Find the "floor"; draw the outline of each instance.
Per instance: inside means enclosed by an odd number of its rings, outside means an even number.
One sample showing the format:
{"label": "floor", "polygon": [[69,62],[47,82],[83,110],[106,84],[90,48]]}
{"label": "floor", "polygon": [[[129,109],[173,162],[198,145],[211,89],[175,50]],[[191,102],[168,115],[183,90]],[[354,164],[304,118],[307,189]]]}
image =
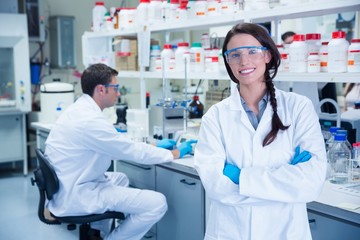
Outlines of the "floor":
{"label": "floor", "polygon": [[33,171],[29,169],[29,174],[25,177],[22,172],[22,165],[19,164],[19,166],[10,164],[0,164],[0,191],[1,195],[0,200],[0,212],[1,216],[0,221],[0,239],[13,240],[27,240],[27,239],[46,240],[50,239],[53,240],[73,240],[78,239],[78,227],[76,230],[72,231],[67,230],[67,225],[47,225],[39,220],[37,214],[37,207],[39,199],[39,195],[37,187],[31,185],[31,178],[33,175]]}

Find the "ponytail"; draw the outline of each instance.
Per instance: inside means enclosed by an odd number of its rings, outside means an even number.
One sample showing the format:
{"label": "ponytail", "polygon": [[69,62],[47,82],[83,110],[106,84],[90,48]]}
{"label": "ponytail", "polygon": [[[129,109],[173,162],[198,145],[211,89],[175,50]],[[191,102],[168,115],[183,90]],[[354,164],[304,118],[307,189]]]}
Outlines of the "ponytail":
{"label": "ponytail", "polygon": [[268,145],[274,141],[276,137],[279,130],[284,130],[288,129],[290,125],[288,126],[284,126],[279,117],[277,113],[277,101],[275,95],[275,90],[274,85],[271,79],[266,81],[266,85],[270,96],[270,101],[273,111],[273,113],[271,125],[271,130],[267,135],[263,141],[263,146],[264,146]]}

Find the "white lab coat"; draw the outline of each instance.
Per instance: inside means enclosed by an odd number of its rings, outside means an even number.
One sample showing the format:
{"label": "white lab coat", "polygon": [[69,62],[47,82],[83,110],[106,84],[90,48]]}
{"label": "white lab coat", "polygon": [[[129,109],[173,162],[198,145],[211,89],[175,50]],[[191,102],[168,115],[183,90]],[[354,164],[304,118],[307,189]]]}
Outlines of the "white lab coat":
{"label": "white lab coat", "polygon": [[[113,160],[127,160],[145,164],[155,164],[167,162],[173,160],[173,156],[170,151],[149,145],[149,144],[131,141],[116,131],[113,125],[106,120],[99,107],[89,95],[85,94],[64,111],[50,132],[46,144],[46,153],[55,169],[60,182],[59,192],[55,195],[53,200],[48,203],[49,210],[57,216],[99,213],[109,210],[122,211],[126,213],[134,213],[140,215],[147,210],[155,209],[151,202],[156,201],[160,202],[159,211],[165,213],[167,207],[165,197],[154,192],[128,188],[128,180],[125,175],[118,173],[105,173]],[[154,217],[161,218],[161,213],[156,216],[151,216],[133,217],[129,221],[142,223]],[[129,237],[132,233],[137,232],[141,235],[140,229],[131,229],[128,237],[121,238],[115,236],[114,239],[139,239]],[[152,222],[147,228],[151,227]]]}
{"label": "white lab coat", "polygon": [[[306,203],[315,200],[319,194],[325,179],[326,169],[326,155],[324,143],[317,115],[310,100],[294,93],[289,93],[276,89],[277,107],[278,113],[284,125],[291,125],[286,131],[279,131],[275,140],[270,145],[263,147],[261,143],[271,128],[272,108],[269,101],[258,127],[255,131],[241,104],[239,92],[234,88],[230,97],[211,107],[203,117],[197,145],[195,151],[195,167],[198,172],[210,202],[210,207],[205,238],[207,240],[262,240],[266,239],[287,240],[304,240],[311,239],[307,215]],[[239,185],[234,184],[229,178],[223,175],[224,162],[238,166],[241,170]],[[294,151],[297,145],[311,153],[312,157],[308,162],[293,165],[289,164],[294,155]]]}

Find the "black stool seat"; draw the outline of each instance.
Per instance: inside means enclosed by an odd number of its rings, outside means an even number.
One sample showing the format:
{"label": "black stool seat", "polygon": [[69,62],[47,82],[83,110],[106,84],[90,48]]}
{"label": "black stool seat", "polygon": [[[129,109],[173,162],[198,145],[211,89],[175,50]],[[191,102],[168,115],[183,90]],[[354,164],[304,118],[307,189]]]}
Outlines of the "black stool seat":
{"label": "black stool seat", "polygon": [[[47,219],[44,214],[45,206],[45,198],[52,200],[53,196],[59,189],[59,181],[55,171],[50,163],[47,158],[40,149],[36,149],[36,153],[39,165],[34,172],[34,178],[31,178],[32,185],[37,185],[39,191],[40,197],[38,208],[38,216],[41,221],[47,224],[59,224],[63,223],[72,224],[80,224],[79,239],[84,240],[88,239],[88,235],[90,228],[90,223],[93,222],[108,219],[118,219],[122,220],[126,218],[123,212],[108,211],[100,214],[94,214],[78,216],[63,216],[59,217],[54,215],[50,213],[53,219]],[[114,220],[113,222],[113,228],[114,226]]]}

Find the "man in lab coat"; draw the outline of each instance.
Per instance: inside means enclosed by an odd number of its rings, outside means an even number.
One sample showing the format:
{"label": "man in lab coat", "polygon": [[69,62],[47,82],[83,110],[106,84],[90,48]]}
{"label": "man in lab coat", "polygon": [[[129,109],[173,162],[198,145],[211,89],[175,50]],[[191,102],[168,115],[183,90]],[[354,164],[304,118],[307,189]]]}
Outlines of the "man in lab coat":
{"label": "man in lab coat", "polygon": [[64,111],[52,129],[46,142],[46,148],[45,152],[54,168],[59,179],[59,191],[46,207],[56,216],[84,215],[109,211],[119,211],[128,214],[126,218],[119,226],[109,233],[111,220],[106,220],[92,224],[92,228],[101,229],[101,234],[105,239],[130,240],[140,239],[156,222],[160,220],[167,210],[167,203],[165,197],[160,193],[153,191],[128,188],[129,181],[125,174],[118,172],[107,172],[112,160],[117,159],[132,161],[144,164],[156,164],[168,162],[191,152],[191,145],[187,142],[175,150],[162,149],[145,143],[134,142],[119,134],[114,127],[107,121],[102,113],[103,109],[114,105],[119,95],[117,80],[117,71],[103,64],[94,64],[85,70],[81,78],[81,86],[84,94],[74,103]]}

